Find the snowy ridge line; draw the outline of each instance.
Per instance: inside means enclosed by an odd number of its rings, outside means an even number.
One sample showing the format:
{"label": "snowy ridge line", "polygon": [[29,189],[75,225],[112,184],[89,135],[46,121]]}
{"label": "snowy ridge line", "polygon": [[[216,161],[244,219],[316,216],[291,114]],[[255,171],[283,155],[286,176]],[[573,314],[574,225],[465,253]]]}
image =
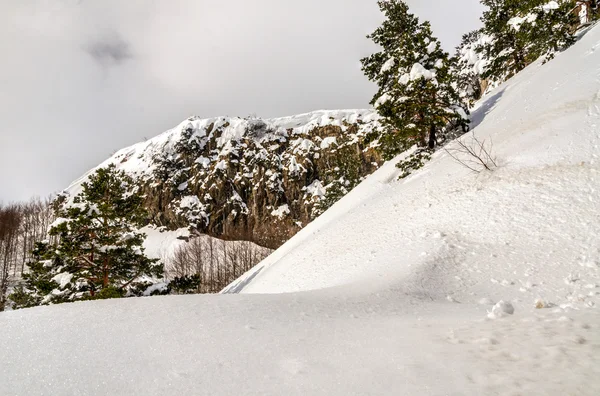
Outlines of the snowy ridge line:
{"label": "snowy ridge line", "polygon": [[71,201],[81,190],[81,184],[97,169],[111,164],[134,179],[136,188],[142,191],[146,207],[153,224],[171,229],[189,227],[197,232],[227,239],[237,238],[241,235],[251,235],[253,242],[272,248],[277,247],[378,168],[382,161],[371,134],[379,130],[379,116],[372,110],[322,110],[298,115],[269,119],[230,117],[199,118],[191,117],[172,129],[147,141],[124,148],[72,184],[63,194]]}
{"label": "snowy ridge line", "polygon": [[[92,173],[97,169],[113,163],[133,176],[149,175],[154,168],[154,156],[160,152],[173,150],[173,144],[179,140],[183,128],[192,122],[202,129],[214,123],[224,124],[230,122],[235,125],[225,128],[223,135],[233,138],[243,135],[238,129],[248,125],[251,119],[245,118],[224,116],[208,118],[202,118],[194,116],[182,122],[177,126],[143,142],[140,142],[119,150],[109,158],[74,181],[66,190],[75,195],[79,190],[79,186]],[[354,124],[359,121],[365,124],[369,131],[373,124],[377,124],[379,117],[373,109],[346,109],[344,110],[320,110],[289,116],[279,117],[261,120],[277,132],[292,130],[291,135],[298,135],[307,134],[316,127],[330,125],[344,127],[344,123]],[[222,141],[221,147],[225,145],[226,141]]]}

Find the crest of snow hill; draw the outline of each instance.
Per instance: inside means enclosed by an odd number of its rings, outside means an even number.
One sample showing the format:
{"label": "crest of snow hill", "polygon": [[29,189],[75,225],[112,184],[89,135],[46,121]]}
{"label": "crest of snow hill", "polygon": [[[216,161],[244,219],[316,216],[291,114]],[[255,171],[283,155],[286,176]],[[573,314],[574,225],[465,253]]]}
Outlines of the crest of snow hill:
{"label": "crest of snow hill", "polygon": [[[273,249],[279,246],[349,191],[382,163],[373,134],[379,124],[377,113],[367,110],[349,110],[345,111],[320,111],[291,117],[272,119],[219,117],[210,119],[190,118],[172,130],[146,142],[121,150],[98,168],[112,164],[132,177],[142,194],[153,224],[173,229],[188,227],[193,231],[226,239],[245,239]],[[77,194],[85,176],[66,191],[73,196]]]}

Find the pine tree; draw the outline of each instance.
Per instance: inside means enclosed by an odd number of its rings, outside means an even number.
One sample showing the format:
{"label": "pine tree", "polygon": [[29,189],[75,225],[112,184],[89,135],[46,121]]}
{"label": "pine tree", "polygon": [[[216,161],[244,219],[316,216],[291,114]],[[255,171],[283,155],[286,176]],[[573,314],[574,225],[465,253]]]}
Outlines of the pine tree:
{"label": "pine tree", "polygon": [[522,10],[523,13],[528,12],[526,19],[531,20],[535,16],[535,22],[527,22],[522,26],[526,29],[526,33],[530,45],[528,49],[529,54],[529,58],[532,62],[543,56],[545,60],[549,60],[553,58],[555,54],[571,46],[575,43],[575,38],[571,32],[579,25],[579,20],[577,15],[573,12],[576,6],[576,0],[562,0],[548,2],[547,0],[531,0],[532,4],[530,10]]}
{"label": "pine tree", "polygon": [[456,48],[455,61],[456,73],[458,77],[457,87],[461,98],[470,108],[475,101],[481,98],[484,90],[481,77],[486,61],[478,51],[484,39],[481,30],[476,30],[463,35],[460,45]]}
{"label": "pine tree", "polygon": [[63,301],[62,293],[51,293],[55,290],[60,291],[61,285],[53,279],[57,274],[55,269],[63,267],[60,256],[54,253],[53,246],[46,240],[41,242],[37,242],[32,252],[32,259],[28,264],[28,272],[24,272],[22,282],[17,286],[9,297],[12,302],[12,307],[15,309],[25,308],[52,303],[58,303]]}
{"label": "pine tree", "polygon": [[49,234],[58,238],[58,245],[39,244],[35,253],[36,261],[30,265],[32,271],[25,279],[25,283],[11,299],[22,301],[16,305],[27,306],[85,299],[121,297],[139,287],[140,278],[149,285],[148,280],[162,275],[162,267],[156,260],[146,257],[142,245],[146,235],[137,231],[147,220],[147,214],[142,205],[142,198],[133,180],[122,171],[118,171],[114,164],[107,167],[99,169],[82,184],[82,191],[70,202],[64,195],[56,203],[57,221],[50,227]]}
{"label": "pine tree", "polygon": [[547,60],[551,59],[557,51],[561,50],[573,44],[574,40],[570,32],[578,24],[577,17],[574,13],[575,0],[550,1],[544,0],[481,0],[482,4],[488,8],[483,14],[482,21],[484,23],[483,32],[491,38],[480,50],[489,61],[483,77],[504,81],[522,70],[528,65],[543,56]]}
{"label": "pine tree", "polygon": [[416,144],[422,147],[435,145],[436,132],[444,128],[451,123],[461,122],[465,115],[464,108],[456,88],[456,76],[453,72],[452,63],[448,54],[444,52],[438,39],[434,37],[429,22],[421,23],[418,18],[409,12],[409,8],[405,2],[398,0],[378,1],[380,9],[387,19],[368,38],[381,47],[381,51],[361,60],[365,75],[378,85],[378,90],[371,103],[382,117],[386,129],[379,139],[384,156],[388,159]]}

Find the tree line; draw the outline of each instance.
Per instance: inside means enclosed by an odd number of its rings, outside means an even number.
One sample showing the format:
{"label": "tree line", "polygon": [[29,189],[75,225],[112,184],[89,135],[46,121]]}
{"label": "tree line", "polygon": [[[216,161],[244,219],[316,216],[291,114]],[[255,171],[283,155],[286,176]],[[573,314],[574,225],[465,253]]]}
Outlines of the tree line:
{"label": "tree line", "polygon": [[143,244],[147,236],[139,229],[148,224],[149,216],[145,208],[139,187],[131,177],[112,164],[93,172],[81,186],[81,191],[75,196],[63,192],[52,200],[33,200],[29,203],[0,206],[0,311],[9,303],[14,309],[76,301],[162,294],[217,293],[272,252],[247,241],[225,241],[202,235],[193,235],[188,242],[178,247],[171,257],[163,257],[163,261],[147,256]]}
{"label": "tree line", "polygon": [[188,242],[177,247],[171,257],[165,261],[167,274],[171,280],[169,284],[172,291],[177,294],[206,293],[218,293],[235,280],[248,271],[272,253],[271,249],[265,248],[248,241],[241,240],[235,241],[226,241],[204,235],[200,235],[193,238]]}
{"label": "tree line", "polygon": [[50,205],[51,198],[34,198],[25,203],[0,204],[0,312],[6,308],[8,292],[22,276],[28,268],[28,264],[33,257],[32,251],[36,243],[47,238],[47,230],[53,219],[53,212]]}

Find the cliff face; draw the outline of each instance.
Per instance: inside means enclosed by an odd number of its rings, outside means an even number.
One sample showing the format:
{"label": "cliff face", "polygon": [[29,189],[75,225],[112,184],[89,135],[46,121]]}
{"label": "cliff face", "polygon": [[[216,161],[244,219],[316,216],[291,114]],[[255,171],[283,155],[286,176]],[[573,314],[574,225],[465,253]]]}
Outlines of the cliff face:
{"label": "cliff face", "polygon": [[[209,235],[226,239],[246,239],[274,249],[279,246],[358,184],[363,178],[376,170],[383,161],[375,149],[376,143],[369,143],[371,133],[379,126],[377,114],[367,110],[347,110],[343,111],[323,111],[276,119],[238,118],[188,119],[175,128],[146,142],[121,150],[99,167],[114,163],[137,180],[145,196],[152,223],[173,229],[187,227]],[[72,194],[77,194],[80,184],[88,175],[84,175],[67,190]]]}

